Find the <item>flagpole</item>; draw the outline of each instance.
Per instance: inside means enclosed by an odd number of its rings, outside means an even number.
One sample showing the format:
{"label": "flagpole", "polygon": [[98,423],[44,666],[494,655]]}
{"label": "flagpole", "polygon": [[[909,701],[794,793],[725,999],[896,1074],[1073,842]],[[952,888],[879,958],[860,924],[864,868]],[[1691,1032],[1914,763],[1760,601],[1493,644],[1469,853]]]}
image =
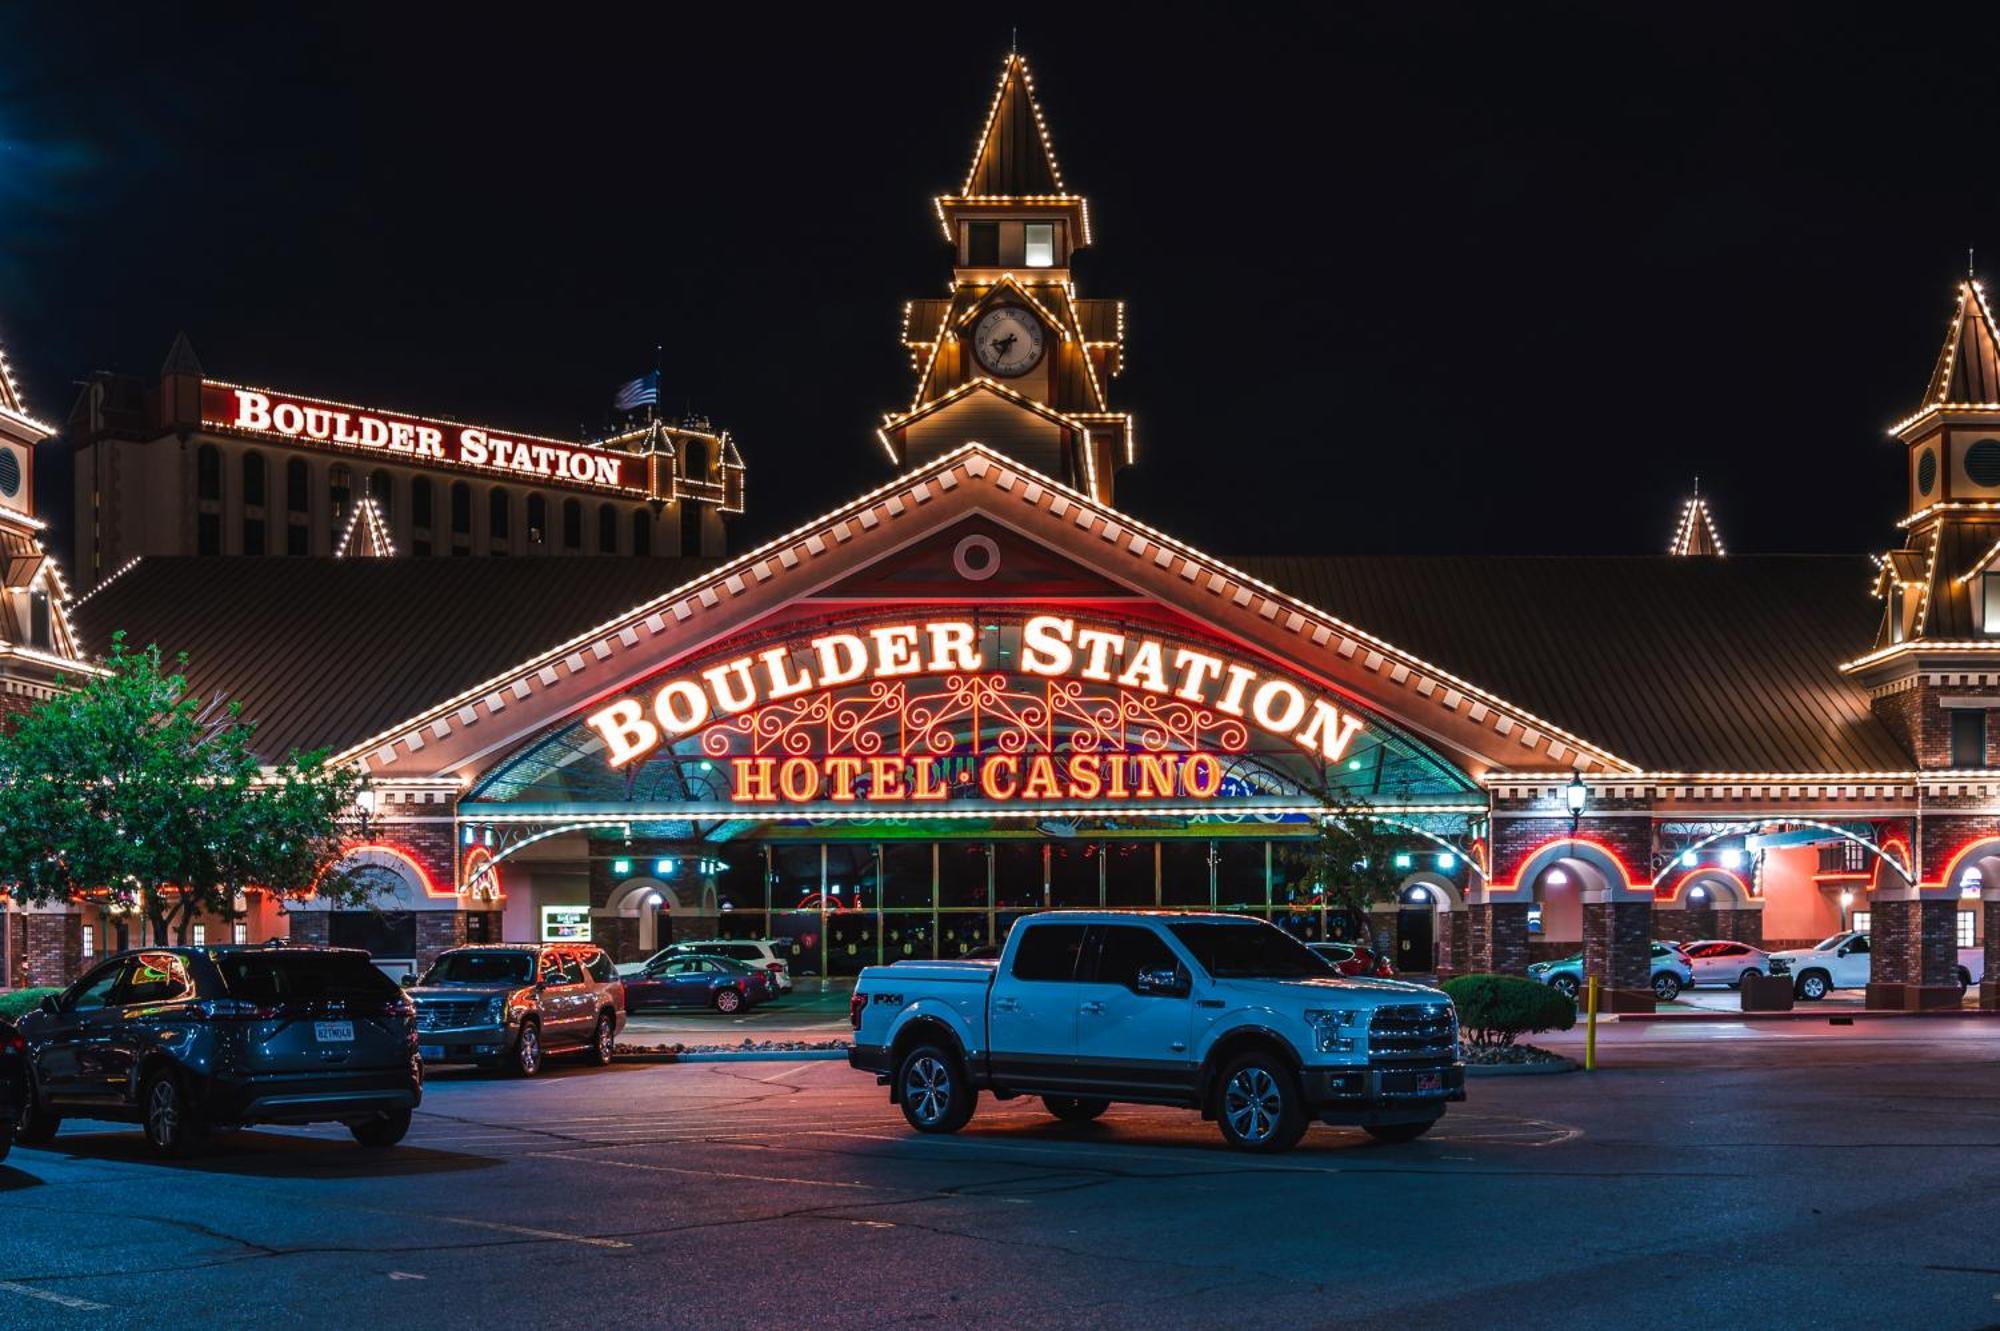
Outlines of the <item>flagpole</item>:
{"label": "flagpole", "polygon": [[649,424],[657,426],[658,421],[658,393],[662,369],[663,345],[656,343],[656,352],[653,402],[649,406]]}

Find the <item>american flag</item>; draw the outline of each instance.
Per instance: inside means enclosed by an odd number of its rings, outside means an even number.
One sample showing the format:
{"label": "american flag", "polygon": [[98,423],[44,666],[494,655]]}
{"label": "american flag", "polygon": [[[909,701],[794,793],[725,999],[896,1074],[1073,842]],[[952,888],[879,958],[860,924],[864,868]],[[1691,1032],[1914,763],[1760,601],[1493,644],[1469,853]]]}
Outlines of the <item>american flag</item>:
{"label": "american flag", "polygon": [[654,371],[628,382],[618,389],[614,397],[614,409],[621,411],[632,411],[643,406],[656,406],[659,399],[659,371]]}

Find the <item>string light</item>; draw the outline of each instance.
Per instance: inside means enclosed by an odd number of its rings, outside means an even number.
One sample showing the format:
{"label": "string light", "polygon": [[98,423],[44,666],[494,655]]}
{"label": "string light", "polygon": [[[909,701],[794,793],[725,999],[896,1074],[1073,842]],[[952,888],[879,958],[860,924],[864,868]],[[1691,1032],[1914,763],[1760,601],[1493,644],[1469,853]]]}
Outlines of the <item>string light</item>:
{"label": "string light", "polygon": [[352,513],[334,552],[336,558],[346,557],[358,531],[362,531],[364,540],[356,555],[393,557],[396,552],[385,526],[382,522],[372,496],[363,495]]}
{"label": "string light", "polygon": [[[1668,554],[1675,556],[1692,556],[1707,552],[1719,557],[1727,555],[1707,503],[1700,495],[1697,487],[1695,494],[1684,503],[1675,534],[1668,549]],[[1697,532],[1705,534],[1708,548],[1704,551],[1697,548]]]}

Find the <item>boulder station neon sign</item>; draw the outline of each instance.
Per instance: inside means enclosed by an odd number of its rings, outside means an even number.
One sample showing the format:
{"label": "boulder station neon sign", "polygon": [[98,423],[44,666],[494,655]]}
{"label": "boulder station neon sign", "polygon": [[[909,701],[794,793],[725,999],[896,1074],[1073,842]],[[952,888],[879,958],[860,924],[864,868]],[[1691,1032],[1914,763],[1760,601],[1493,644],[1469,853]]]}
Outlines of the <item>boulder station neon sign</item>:
{"label": "boulder station neon sign", "polygon": [[[1212,798],[1221,789],[1223,768],[1203,739],[1222,736],[1221,748],[1241,748],[1249,726],[1329,763],[1340,760],[1363,725],[1361,718],[1293,681],[1190,645],[1046,613],[1022,622],[1019,663],[989,663],[975,621],[956,618],[876,625],[780,644],[665,681],[645,695],[619,698],[584,719],[619,769],[668,743],[704,730],[704,749],[731,761],[733,798],[749,802],[937,801],[962,794],[941,768],[955,746],[948,723],[956,718],[1012,718],[1014,734],[957,776],[986,800]],[[1050,687],[1041,700],[1020,692],[1007,672],[1079,684]],[[1056,744],[1057,713],[1065,707],[1083,732]],[[1131,702],[1112,705],[1082,694],[1086,685],[1109,686]],[[910,697],[904,688],[921,677],[943,679],[938,692]],[[1147,736],[1141,751],[1121,748],[1127,723]],[[748,756],[732,751],[733,735],[750,741]],[[828,694],[849,685],[864,691],[842,699]],[[1115,713],[1119,734],[1106,730],[1105,712]],[[884,724],[902,740],[882,739]]]}
{"label": "boulder station neon sign", "polygon": [[626,467],[642,465],[640,459],[529,436],[503,436],[479,427],[440,422],[206,381],[201,387],[204,425],[301,443],[336,445],[417,461],[442,461],[513,479],[554,481],[622,489],[641,488],[626,480]]}

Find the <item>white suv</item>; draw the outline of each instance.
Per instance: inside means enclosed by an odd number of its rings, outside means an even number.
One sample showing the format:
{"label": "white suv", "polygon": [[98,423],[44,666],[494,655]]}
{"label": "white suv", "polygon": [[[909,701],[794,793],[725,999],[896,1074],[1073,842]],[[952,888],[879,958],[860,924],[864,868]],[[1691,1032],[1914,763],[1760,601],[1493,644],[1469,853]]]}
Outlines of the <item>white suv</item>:
{"label": "white suv", "polygon": [[[1828,937],[1809,949],[1796,949],[1770,954],[1770,974],[1794,977],[1795,994],[1807,1000],[1822,1000],[1831,989],[1863,989],[1870,983],[1872,966],[1869,934],[1858,931],[1848,931]],[[1958,948],[1956,974],[1961,993],[1984,978],[1984,948]]]}
{"label": "white suv", "polygon": [[694,955],[721,957],[738,961],[767,972],[774,992],[778,994],[790,993],[794,986],[784,954],[791,946],[783,940],[754,940],[733,939],[678,942],[641,961],[618,964],[617,971],[622,976],[637,975],[658,960]]}

